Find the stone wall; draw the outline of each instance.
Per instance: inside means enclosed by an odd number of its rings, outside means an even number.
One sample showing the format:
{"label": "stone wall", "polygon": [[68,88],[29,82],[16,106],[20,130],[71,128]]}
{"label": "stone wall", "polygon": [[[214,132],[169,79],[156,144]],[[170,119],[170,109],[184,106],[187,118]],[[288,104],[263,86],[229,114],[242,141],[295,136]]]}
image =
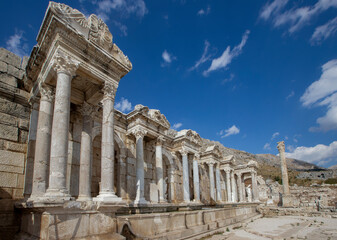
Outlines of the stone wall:
{"label": "stone wall", "polygon": [[27,62],[27,58],[22,59],[18,56],[0,47],[0,236],[4,239],[11,239],[12,235],[18,228],[18,220],[14,212],[14,201],[23,198],[25,165],[26,159],[28,131],[29,127],[30,109],[28,102],[28,93],[23,88],[23,79],[24,69]]}
{"label": "stone wall", "polygon": [[296,178],[303,179],[314,179],[325,180],[331,178],[336,178],[337,176],[337,170],[326,170],[324,171],[312,171],[300,172]]}

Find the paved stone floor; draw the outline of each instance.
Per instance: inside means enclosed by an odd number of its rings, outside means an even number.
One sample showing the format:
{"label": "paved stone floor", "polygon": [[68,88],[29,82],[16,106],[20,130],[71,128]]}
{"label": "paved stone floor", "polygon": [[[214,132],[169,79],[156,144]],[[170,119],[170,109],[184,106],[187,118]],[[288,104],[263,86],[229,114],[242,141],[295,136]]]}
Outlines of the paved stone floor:
{"label": "paved stone floor", "polygon": [[265,218],[261,218],[247,224],[247,226],[231,230],[222,234],[217,234],[205,239],[218,240],[222,239],[235,240],[243,240],[252,239],[256,240],[277,239],[308,239],[317,240],[331,239],[329,240],[337,239],[337,218],[312,217],[292,216],[279,216],[281,217]]}

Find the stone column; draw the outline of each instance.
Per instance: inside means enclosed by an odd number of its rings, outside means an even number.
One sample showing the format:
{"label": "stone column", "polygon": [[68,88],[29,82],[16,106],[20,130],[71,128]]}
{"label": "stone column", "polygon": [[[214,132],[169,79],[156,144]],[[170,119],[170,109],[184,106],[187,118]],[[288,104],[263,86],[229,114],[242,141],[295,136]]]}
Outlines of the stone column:
{"label": "stone column", "polygon": [[217,164],[216,167],[216,187],[217,197],[217,201],[220,202],[222,201],[221,192],[220,174],[219,164]]}
{"label": "stone column", "polygon": [[290,193],[289,188],[288,175],[286,162],[285,153],[285,146],[284,141],[281,141],[280,143],[279,141],[277,146],[280,156],[281,163],[282,179],[283,191],[284,195],[289,195]]}
{"label": "stone column", "polygon": [[147,133],[148,132],[140,128],[136,128],[133,132],[136,138],[136,189],[136,198],[134,202],[136,204],[145,204],[149,203],[145,200],[144,195],[144,140],[143,142],[144,137]]}
{"label": "stone column", "polygon": [[80,111],[82,115],[83,119],[81,138],[80,162],[79,185],[79,192],[78,201],[91,201],[91,185],[92,163],[92,126],[93,122],[92,120],[92,116],[94,112],[94,107],[86,102],[84,102],[81,107]]}
{"label": "stone column", "polygon": [[183,183],[184,201],[186,202],[190,202],[189,182],[189,178],[188,163],[188,152],[184,149],[183,148],[180,152],[182,156],[182,160],[183,174]]}
{"label": "stone column", "polygon": [[34,163],[35,153],[36,141],[37,129],[39,110],[39,105],[37,97],[32,97],[29,101],[29,102],[31,106],[31,111],[29,129],[28,141],[27,152],[27,159],[25,169],[25,174],[24,193],[24,197],[27,198],[31,195],[32,191],[33,179]]}
{"label": "stone column", "polygon": [[211,199],[216,200],[215,197],[215,193],[214,189],[215,191],[214,176],[214,169],[213,167],[214,163],[208,163],[209,168],[209,172],[210,186],[210,193]]}
{"label": "stone column", "polygon": [[232,198],[232,202],[237,202],[237,191],[235,181],[234,172],[232,169],[231,174],[231,182]]}
{"label": "stone column", "polygon": [[231,189],[230,174],[230,170],[226,169],[225,171],[226,175],[226,184],[227,196],[227,200],[228,202],[232,202],[232,193]]}
{"label": "stone column", "polygon": [[257,201],[259,200],[257,188],[256,174],[253,170],[251,173],[252,181],[252,196],[253,194],[252,199],[253,201]]}
{"label": "stone column", "polygon": [[243,202],[243,192],[242,185],[242,181],[241,177],[242,177],[241,173],[237,173],[237,175],[236,173],[237,177],[238,193],[239,202]]}
{"label": "stone column", "polygon": [[102,102],[103,106],[102,123],[102,130],[101,153],[101,178],[100,191],[98,196],[92,200],[95,201],[112,202],[122,202],[122,199],[116,196],[114,189],[114,139],[114,100],[116,92],[116,88],[113,83],[107,81],[104,83],[103,92],[104,94]]}
{"label": "stone column", "polygon": [[199,155],[195,155],[193,159],[193,175],[194,193],[194,201],[196,202],[200,202],[200,195],[199,178],[198,161],[198,160],[200,157]]}
{"label": "stone column", "polygon": [[69,130],[70,108],[71,86],[71,81],[78,66],[78,62],[74,62],[70,57],[59,53],[57,53],[54,64],[54,68],[57,73],[57,78],[55,99],[53,123],[52,126],[52,135],[51,144],[50,163],[49,186],[45,195],[48,199],[69,200],[70,198],[66,185],[67,162],[68,156],[68,140]]}
{"label": "stone column", "polygon": [[163,140],[164,140],[162,136],[159,136],[156,142],[156,153],[155,151],[156,157],[156,167],[157,183],[157,187],[159,191],[159,202],[166,202],[164,198],[164,193],[163,174],[163,165],[162,152],[162,148]]}
{"label": "stone column", "polygon": [[119,178],[119,188],[120,196],[122,199],[126,199],[127,198],[126,187],[127,182],[126,181],[126,177],[125,177],[127,173],[126,167],[127,165],[126,160],[127,156],[125,152],[127,150],[123,149],[120,154],[119,159],[119,168],[120,170],[118,178]]}
{"label": "stone column", "polygon": [[41,98],[40,100],[39,117],[38,119],[37,130],[34,167],[33,181],[32,194],[30,199],[34,200],[34,198],[41,197],[45,194],[48,184],[48,178],[51,144],[51,138],[53,115],[53,106],[54,92],[52,88],[44,84],[40,84],[39,87]]}

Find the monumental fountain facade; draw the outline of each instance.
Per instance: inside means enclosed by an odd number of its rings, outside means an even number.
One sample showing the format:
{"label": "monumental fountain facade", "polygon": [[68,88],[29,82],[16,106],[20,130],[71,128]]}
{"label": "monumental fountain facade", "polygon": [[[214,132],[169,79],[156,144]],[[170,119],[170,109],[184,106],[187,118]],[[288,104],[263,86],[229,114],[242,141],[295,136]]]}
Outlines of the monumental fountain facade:
{"label": "monumental fountain facade", "polygon": [[[203,232],[230,224],[256,215],[256,203],[259,198],[257,182],[257,163],[252,161],[245,165],[237,165],[233,156],[224,156],[217,145],[208,144],[193,130],[176,131],[170,128],[170,123],[160,111],[137,104],[132,112],[126,114],[114,109],[114,101],[120,80],[132,69],[132,64],[113,41],[113,37],[105,23],[95,15],[91,15],[87,18],[79,11],[63,4],[50,2],[37,38],[38,43],[33,49],[23,75],[24,87],[28,92],[27,99],[31,107],[29,130],[25,163],[24,190],[24,200],[16,205],[21,214],[21,236],[32,236],[43,239],[54,239],[83,238],[100,235],[156,238],[177,238]],[[214,205],[215,209],[204,209]]]}

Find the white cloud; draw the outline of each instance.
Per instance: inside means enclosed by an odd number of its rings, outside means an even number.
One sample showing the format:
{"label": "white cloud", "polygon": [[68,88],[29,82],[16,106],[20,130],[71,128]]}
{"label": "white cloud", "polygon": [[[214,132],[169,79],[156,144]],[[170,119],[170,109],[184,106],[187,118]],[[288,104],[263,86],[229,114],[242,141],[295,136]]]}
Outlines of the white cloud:
{"label": "white cloud", "polygon": [[317,119],[318,127],[314,127],[310,128],[310,131],[322,131],[337,130],[337,58],[326,63],[322,67],[322,74],[319,80],[314,82],[306,89],[305,93],[301,96],[300,101],[302,102],[303,106],[308,107],[313,105],[320,106],[327,106],[328,111],[327,111],[326,115]]}
{"label": "white cloud", "polygon": [[178,130],[182,125],[182,123],[175,123],[172,127],[173,129]]}
{"label": "white cloud", "polygon": [[260,14],[259,17],[265,19],[263,20],[268,20],[272,14],[276,14],[287,4],[288,0],[276,0],[272,2],[268,2],[268,3],[264,5]]}
{"label": "white cloud", "polygon": [[266,143],[263,148],[263,149],[267,150],[271,150],[270,143]]}
{"label": "white cloud", "polygon": [[286,101],[287,100],[294,96],[294,94],[295,94],[293,90],[292,90],[288,96],[286,97]]}
{"label": "white cloud", "polygon": [[233,50],[230,49],[230,46],[228,46],[221,56],[219,58],[213,59],[210,67],[203,73],[205,76],[212,71],[218,70],[219,69],[224,68],[229,64],[231,63],[232,59],[236,57],[241,54],[242,50],[246,43],[250,32],[248,29],[244,34],[242,38],[241,43],[233,48]]}
{"label": "white cloud", "polygon": [[164,50],[164,52],[162,54],[162,58],[164,61],[165,62],[160,65],[163,67],[164,67],[168,65],[174,60],[176,60],[176,57],[171,54],[166,50]]}
{"label": "white cloud", "polygon": [[225,130],[221,130],[219,134],[221,135],[221,138],[223,138],[227,137],[231,135],[236,135],[240,133],[240,129],[238,128],[234,125],[233,126]]}
{"label": "white cloud", "polygon": [[115,108],[120,111],[126,113],[124,112],[128,112],[132,110],[132,106],[131,102],[127,101],[129,100],[122,97],[120,101],[115,104]]}
{"label": "white cloud", "polygon": [[197,12],[197,15],[201,16],[204,15],[208,15],[209,14],[211,9],[209,5],[206,9],[207,10],[201,9]]}
{"label": "white cloud", "polygon": [[25,40],[23,36],[24,31],[18,31],[16,30],[14,35],[10,36],[8,40],[6,42],[6,48],[10,51],[21,57],[28,55],[28,45],[29,44],[25,43]]}
{"label": "white cloud", "polygon": [[275,139],[276,137],[280,135],[280,133],[279,132],[275,132],[275,134],[274,132],[271,138],[271,140]]}
{"label": "white cloud", "polygon": [[142,18],[148,11],[145,2],[142,0],[104,0],[98,2],[98,15],[105,21],[109,19],[109,18],[108,14],[113,10],[114,10],[122,14],[127,17],[128,16],[132,14],[134,14],[139,17]]}
{"label": "white cloud", "polygon": [[230,82],[234,79],[235,75],[231,73],[229,77],[230,78],[227,78],[221,81],[223,82],[220,83],[224,84]]}
{"label": "white cloud", "polygon": [[311,38],[311,43],[314,44],[319,44],[324,40],[333,35],[337,30],[337,17],[335,17],[335,18],[327,22],[327,23],[316,28]]}
{"label": "white cloud", "polygon": [[204,50],[202,55],[200,59],[196,62],[194,66],[189,69],[189,71],[192,71],[199,67],[199,65],[203,64],[204,63],[209,60],[211,56],[209,54],[208,56],[208,51],[210,44],[206,39],[204,45]]}
{"label": "white cloud", "polygon": [[335,141],[328,145],[319,144],[313,147],[307,147],[301,146],[296,148],[292,151],[290,152],[286,152],[286,157],[297,159],[305,161],[312,163],[320,164],[337,158],[337,141]]}
{"label": "white cloud", "polygon": [[273,16],[273,23],[274,27],[278,27],[286,24],[290,25],[288,32],[292,33],[300,29],[305,25],[309,23],[312,18],[331,8],[337,8],[337,0],[318,0],[316,4],[310,6],[298,7],[299,8],[294,7],[287,11],[281,13],[282,8],[286,5],[288,1],[274,0],[272,3],[265,5],[259,17],[267,20]]}

